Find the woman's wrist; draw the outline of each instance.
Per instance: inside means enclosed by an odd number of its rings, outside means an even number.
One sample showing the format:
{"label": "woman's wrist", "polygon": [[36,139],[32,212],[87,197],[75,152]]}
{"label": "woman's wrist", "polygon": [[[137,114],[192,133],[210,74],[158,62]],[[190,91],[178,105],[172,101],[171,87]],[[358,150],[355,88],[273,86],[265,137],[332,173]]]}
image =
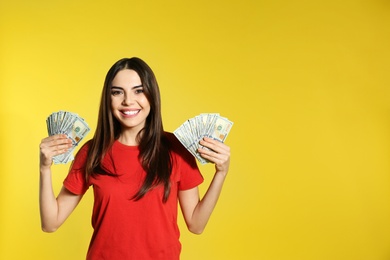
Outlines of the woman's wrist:
{"label": "woman's wrist", "polygon": [[50,174],[51,172],[51,166],[52,165],[48,166],[41,165],[40,168],[40,173],[43,174]]}

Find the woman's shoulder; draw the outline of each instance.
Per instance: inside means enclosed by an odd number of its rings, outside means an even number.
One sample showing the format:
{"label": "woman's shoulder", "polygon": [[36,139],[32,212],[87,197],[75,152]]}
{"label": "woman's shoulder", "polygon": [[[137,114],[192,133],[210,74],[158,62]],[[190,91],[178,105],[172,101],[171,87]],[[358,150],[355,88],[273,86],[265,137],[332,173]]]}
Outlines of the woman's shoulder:
{"label": "woman's shoulder", "polygon": [[174,141],[174,139],[177,139],[173,133],[171,132],[164,131],[166,132],[164,132],[164,136],[168,141],[172,142],[170,141]]}
{"label": "woman's shoulder", "polygon": [[172,149],[182,148],[183,146],[173,133],[169,132],[164,132],[164,136],[166,140],[167,144]]}
{"label": "woman's shoulder", "polygon": [[176,137],[173,133],[169,132],[164,132],[164,135],[166,139],[167,143],[168,146],[171,152],[185,158],[192,157],[191,153],[187,150],[184,146]]}
{"label": "woman's shoulder", "polygon": [[92,140],[89,140],[83,144],[78,151],[77,154],[82,154],[86,156],[88,152]]}
{"label": "woman's shoulder", "polygon": [[177,165],[181,165],[177,167],[183,167],[187,169],[197,169],[197,164],[195,158],[184,146],[176,137],[173,133],[167,132],[165,132],[165,140],[169,143],[166,145],[168,145],[172,158]]}

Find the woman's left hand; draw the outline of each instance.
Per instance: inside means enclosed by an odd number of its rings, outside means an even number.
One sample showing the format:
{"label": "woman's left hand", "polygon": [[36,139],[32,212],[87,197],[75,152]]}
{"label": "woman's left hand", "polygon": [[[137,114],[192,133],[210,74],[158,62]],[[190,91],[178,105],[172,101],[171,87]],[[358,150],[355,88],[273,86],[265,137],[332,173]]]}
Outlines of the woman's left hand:
{"label": "woman's left hand", "polygon": [[214,139],[205,137],[200,142],[201,145],[210,149],[210,150],[203,148],[199,148],[198,151],[202,157],[206,159],[215,164],[216,171],[226,175],[228,171],[230,163],[230,147],[223,143]]}

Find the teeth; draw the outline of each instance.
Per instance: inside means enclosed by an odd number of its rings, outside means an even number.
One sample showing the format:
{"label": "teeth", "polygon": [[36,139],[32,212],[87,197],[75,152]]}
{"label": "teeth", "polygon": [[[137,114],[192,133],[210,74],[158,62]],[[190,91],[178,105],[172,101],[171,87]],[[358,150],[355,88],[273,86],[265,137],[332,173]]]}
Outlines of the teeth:
{"label": "teeth", "polygon": [[129,115],[134,115],[138,113],[139,111],[140,110],[137,110],[133,111],[123,111],[124,114]]}

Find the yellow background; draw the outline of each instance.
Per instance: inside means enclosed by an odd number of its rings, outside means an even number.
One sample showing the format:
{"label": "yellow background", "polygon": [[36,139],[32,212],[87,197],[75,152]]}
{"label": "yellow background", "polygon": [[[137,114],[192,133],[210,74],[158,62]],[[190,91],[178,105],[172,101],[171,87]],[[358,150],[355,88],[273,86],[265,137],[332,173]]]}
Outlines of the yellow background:
{"label": "yellow background", "polygon": [[[1,124],[0,167],[0,259],[84,259],[91,233],[90,220],[92,196],[90,191],[69,219],[55,234],[45,234],[40,229],[38,202],[38,144],[46,134],[46,117],[54,111],[65,110],[77,112],[95,129],[100,94],[106,72],[115,61],[123,57],[137,56],[143,58],[155,71],[162,93],[164,128],[171,132],[187,119],[203,112],[218,112],[235,122],[227,141],[232,150],[231,169],[220,200],[204,234],[198,236],[188,233],[180,217],[183,247],[182,259],[336,260],[390,260],[390,180],[389,175],[390,117],[390,2],[386,0],[365,0],[292,1],[272,0],[214,1],[204,0],[188,2],[175,0],[153,1],[47,1],[4,1],[0,1],[0,118]],[[53,167],[54,186],[57,193],[70,166]],[[207,183],[212,179],[213,167],[200,166]],[[201,186],[202,193],[208,185]]]}

